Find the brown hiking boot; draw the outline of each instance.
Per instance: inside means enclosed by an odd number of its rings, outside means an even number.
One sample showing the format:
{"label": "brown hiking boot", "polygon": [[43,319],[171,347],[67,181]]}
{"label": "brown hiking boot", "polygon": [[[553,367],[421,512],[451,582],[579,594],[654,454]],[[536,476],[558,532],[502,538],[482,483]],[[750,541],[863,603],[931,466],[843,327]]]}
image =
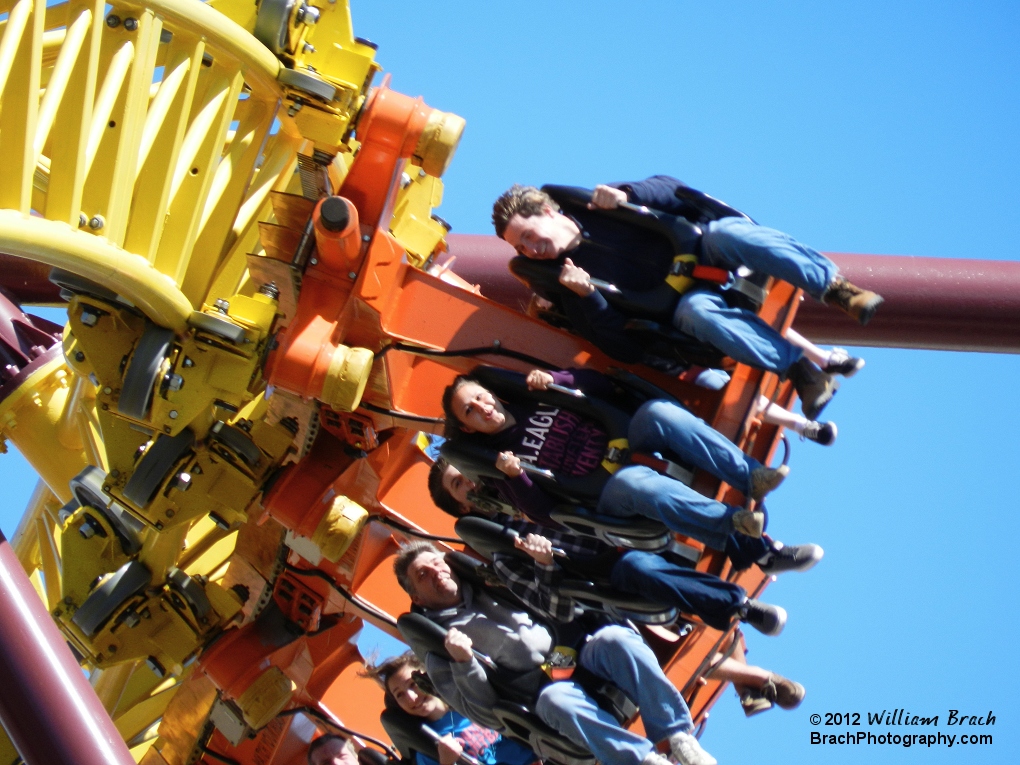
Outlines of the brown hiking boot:
{"label": "brown hiking boot", "polygon": [[833,279],[822,296],[822,302],[835,307],[841,310],[856,320],[863,326],[869,322],[877,309],[885,300],[874,291],[864,290],[851,283],[841,276],[837,276]]}
{"label": "brown hiking boot", "polygon": [[774,702],[783,709],[791,710],[798,707],[806,694],[805,688],[800,684],[773,673],[761,690],[763,697]]}

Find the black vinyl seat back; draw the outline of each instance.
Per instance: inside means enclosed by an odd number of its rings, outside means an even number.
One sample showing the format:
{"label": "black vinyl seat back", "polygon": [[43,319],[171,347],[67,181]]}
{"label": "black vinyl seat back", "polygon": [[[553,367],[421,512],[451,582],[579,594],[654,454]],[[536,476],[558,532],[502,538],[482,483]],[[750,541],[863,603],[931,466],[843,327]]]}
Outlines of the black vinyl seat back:
{"label": "black vinyl seat back", "polygon": [[[678,614],[676,608],[631,594],[618,592],[611,587],[607,577],[585,578],[572,569],[569,559],[560,562],[565,570],[565,575],[556,588],[560,594],[571,598],[585,609],[605,614],[619,620],[630,620],[646,623],[662,624],[674,621]],[[517,549],[513,540],[518,536],[515,531],[490,520],[471,515],[460,518],[455,525],[455,532],[469,547],[490,560],[497,554],[528,558],[527,554]]]}
{"label": "black vinyl seat back", "polygon": [[386,707],[380,716],[380,720],[387,735],[404,760],[413,761],[415,752],[420,753],[437,761],[439,760],[437,747],[433,741],[422,729],[423,719],[410,715],[398,707],[390,695],[386,694]]}

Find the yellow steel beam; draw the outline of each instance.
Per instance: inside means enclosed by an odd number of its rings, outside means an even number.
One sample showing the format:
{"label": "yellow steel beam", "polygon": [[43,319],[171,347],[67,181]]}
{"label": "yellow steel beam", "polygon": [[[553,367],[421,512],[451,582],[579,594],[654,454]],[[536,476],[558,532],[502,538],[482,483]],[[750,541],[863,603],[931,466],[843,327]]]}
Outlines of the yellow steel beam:
{"label": "yellow steel beam", "polygon": [[9,210],[0,210],[0,251],[73,272],[113,290],[139,308],[155,323],[181,333],[185,331],[193,306],[177,287],[173,280],[156,270],[143,258],[116,247],[103,239],[72,229],[66,224],[28,216]]}

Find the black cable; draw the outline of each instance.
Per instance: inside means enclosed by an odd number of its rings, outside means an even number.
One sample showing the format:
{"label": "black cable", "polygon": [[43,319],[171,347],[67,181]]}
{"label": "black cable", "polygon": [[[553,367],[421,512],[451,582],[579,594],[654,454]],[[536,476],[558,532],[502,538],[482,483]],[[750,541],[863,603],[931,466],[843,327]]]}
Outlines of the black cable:
{"label": "black cable", "polygon": [[369,742],[383,750],[388,756],[395,760],[399,760],[400,756],[395,750],[383,742],[365,734],[352,729],[347,728],[313,707],[304,706],[286,710],[279,713],[278,717],[290,716],[302,713],[318,720],[326,726],[337,730],[349,736],[357,737]]}
{"label": "black cable", "polygon": [[348,591],[329,576],[320,570],[300,568],[289,563],[284,563],[284,569],[300,576],[306,576],[319,578],[325,581],[343,597],[358,607],[390,625],[395,627],[397,623],[393,617],[366,603]]}
{"label": "black cable", "polygon": [[366,402],[362,401],[360,407],[376,413],[404,419],[414,422],[433,424],[445,424],[445,418],[437,418],[411,414],[400,412],[396,410],[389,409]]}
{"label": "black cable", "polygon": [[484,355],[494,355],[512,358],[547,369],[558,368],[546,361],[530,355],[504,347],[500,340],[495,340],[491,345],[467,349],[439,351],[411,344],[396,342],[384,347],[376,354],[377,358],[394,349],[418,355],[436,357],[470,357]]}
{"label": "black cable", "polygon": [[435,541],[447,543],[465,544],[463,540],[458,537],[449,537],[429,534],[419,530],[412,528],[393,519],[383,516],[370,516],[368,522],[376,522],[397,529],[410,536],[431,541]]}

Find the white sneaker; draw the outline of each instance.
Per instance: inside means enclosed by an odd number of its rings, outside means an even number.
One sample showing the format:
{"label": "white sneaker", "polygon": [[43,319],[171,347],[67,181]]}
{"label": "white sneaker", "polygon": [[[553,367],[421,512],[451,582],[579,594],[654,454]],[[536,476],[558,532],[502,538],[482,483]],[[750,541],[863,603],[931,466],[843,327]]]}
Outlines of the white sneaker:
{"label": "white sneaker", "polygon": [[698,739],[689,733],[678,732],[669,737],[669,742],[673,757],[680,765],[717,765],[717,760],[702,748]]}
{"label": "white sneaker", "polygon": [[670,760],[665,757],[654,750],[651,750],[642,761],[642,765],[673,765]]}

